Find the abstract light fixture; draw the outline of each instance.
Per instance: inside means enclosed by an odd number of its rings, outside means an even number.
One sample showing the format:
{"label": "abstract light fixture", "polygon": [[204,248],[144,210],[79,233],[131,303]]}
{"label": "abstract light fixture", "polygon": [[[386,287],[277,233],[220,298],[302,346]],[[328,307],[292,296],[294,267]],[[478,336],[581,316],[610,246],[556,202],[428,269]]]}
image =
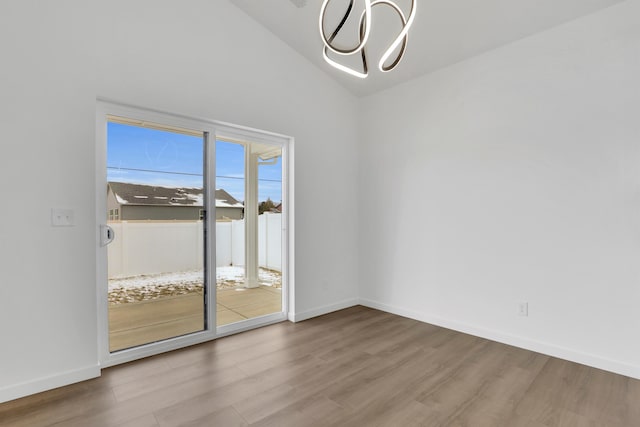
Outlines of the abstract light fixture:
{"label": "abstract light fixture", "polygon": [[[388,0],[364,0],[365,6],[364,10],[360,16],[359,25],[359,42],[355,47],[343,49],[335,46],[333,42],[343,28],[353,9],[354,0],[350,0],[346,11],[340,22],[329,37],[325,31],[325,21],[327,8],[331,0],[324,0],[320,11],[319,24],[320,34],[324,44],[323,55],[325,61],[334,67],[355,77],[364,78],[368,77],[368,68],[366,52],[366,48],[372,28],[372,8],[379,5],[385,5],[390,7],[396,12],[402,23],[402,29],[393,42],[383,54],[378,63],[378,67],[381,72],[387,72],[393,70],[403,58],[406,49],[408,38],[408,32],[415,18],[417,0],[412,0],[408,19],[397,4]],[[348,56],[360,54],[362,62],[362,71],[355,70],[332,59],[329,55],[330,51],[337,55]],[[400,50],[395,58],[390,64],[386,64],[392,54],[400,45]]]}

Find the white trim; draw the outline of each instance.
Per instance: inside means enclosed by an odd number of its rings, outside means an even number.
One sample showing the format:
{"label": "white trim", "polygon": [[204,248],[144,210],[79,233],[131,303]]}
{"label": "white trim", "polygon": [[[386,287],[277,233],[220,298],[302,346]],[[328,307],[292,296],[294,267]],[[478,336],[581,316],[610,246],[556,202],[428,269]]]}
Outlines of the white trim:
{"label": "white trim", "polygon": [[[108,346],[108,299],[104,292],[108,287],[107,279],[108,273],[108,265],[106,261],[106,248],[101,247],[102,241],[101,229],[103,225],[107,223],[106,213],[107,209],[107,199],[104,195],[107,177],[107,105],[98,101],[96,109],[96,134],[95,138],[96,160],[95,168],[96,172],[95,188],[96,194],[96,211],[95,236],[96,258],[96,291],[97,325],[96,336],[99,362],[102,358],[102,355],[109,352]],[[107,331],[106,338],[103,331]]]}
{"label": "white trim", "polygon": [[13,385],[6,387],[0,388],[0,403],[7,402],[16,399],[45,391],[98,377],[100,376],[100,368],[97,364],[91,366],[33,380]]}
{"label": "white trim", "polygon": [[206,311],[206,326],[207,336],[203,337],[203,343],[209,336],[215,338],[217,325],[217,314],[215,309],[217,305],[216,264],[216,200],[215,196],[216,152],[215,133],[208,131],[205,134],[204,145],[204,178],[207,183],[213,182],[213,185],[205,184],[205,189],[204,206],[206,210],[204,241],[205,243],[205,271],[207,284],[213,284],[213,286],[207,286],[205,295]]}
{"label": "white trim", "polygon": [[285,151],[283,151],[282,163],[283,173],[282,177],[283,183],[283,199],[282,201],[284,208],[282,212],[283,218],[283,223],[286,229],[283,233],[283,242],[282,265],[283,283],[286,284],[286,292],[283,292],[283,308],[285,313],[295,311],[295,224],[295,208],[294,197],[295,193],[294,168],[294,160],[295,142],[294,138],[290,138]]}
{"label": "white trim", "polygon": [[230,324],[219,326],[217,329],[217,338],[219,338],[241,332],[281,322],[288,320],[286,316],[283,312],[278,312],[271,314],[253,318]]}
{"label": "white trim", "polygon": [[290,137],[278,134],[246,127],[233,125],[226,123],[215,122],[216,130],[217,130],[216,139],[219,140],[240,143],[255,143],[265,145],[269,145],[281,147],[289,141]]}
{"label": "white trim", "polygon": [[[224,139],[226,138],[238,140],[255,142],[263,144],[274,145],[281,145],[283,140],[291,140],[292,138],[286,135],[235,124],[201,117],[183,115],[119,102],[108,98],[98,97],[97,100],[99,106],[100,104],[117,108],[119,112],[110,112],[107,114],[118,115],[134,119],[144,120],[156,123],[162,123],[163,118],[167,116],[172,117],[176,123],[183,123],[175,127],[186,129],[199,130],[199,124],[206,124],[210,128],[216,129],[216,137]],[[144,117],[137,113],[144,112]]]}
{"label": "white trim", "polygon": [[168,339],[136,347],[115,352],[110,354],[101,361],[101,368],[105,368],[159,354],[211,341],[217,338],[216,334],[210,331],[203,331]]}
{"label": "white trim", "polygon": [[585,365],[634,378],[640,379],[640,366],[633,365],[592,354],[578,351],[572,349],[495,330],[479,327],[469,324],[418,311],[390,305],[367,299],[360,299],[360,304],[364,306],[453,330],[498,342]]}
{"label": "white trim", "polygon": [[288,319],[293,322],[300,322],[305,320],[323,315],[351,307],[359,305],[360,303],[359,299],[355,298],[352,298],[335,303],[319,307],[314,308],[303,312],[297,313],[290,311],[288,315]]}

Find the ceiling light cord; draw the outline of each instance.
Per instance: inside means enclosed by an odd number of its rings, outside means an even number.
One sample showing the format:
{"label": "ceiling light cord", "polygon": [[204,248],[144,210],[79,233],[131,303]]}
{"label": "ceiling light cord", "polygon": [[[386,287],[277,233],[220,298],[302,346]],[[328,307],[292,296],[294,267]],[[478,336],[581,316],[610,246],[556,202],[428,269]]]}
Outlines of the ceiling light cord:
{"label": "ceiling light cord", "polygon": [[[415,18],[417,0],[412,0],[411,8],[408,19],[397,4],[389,0],[365,0],[365,9],[360,16],[359,25],[359,43],[352,49],[342,49],[335,46],[333,42],[342,29],[353,9],[353,0],[351,0],[344,15],[336,28],[328,38],[326,34],[324,22],[326,17],[326,10],[331,0],[324,0],[320,10],[319,25],[320,32],[323,43],[323,57],[325,61],[335,68],[359,78],[365,78],[369,75],[366,54],[366,45],[369,39],[371,28],[371,11],[374,6],[385,5],[394,9],[402,23],[402,30],[383,54],[378,64],[378,69],[382,72],[392,71],[400,62],[404,56],[408,40],[408,32]],[[361,52],[362,71],[355,70],[336,61],[329,56],[330,51],[336,54],[348,56]],[[385,65],[399,45],[400,49],[394,60],[389,65]]]}

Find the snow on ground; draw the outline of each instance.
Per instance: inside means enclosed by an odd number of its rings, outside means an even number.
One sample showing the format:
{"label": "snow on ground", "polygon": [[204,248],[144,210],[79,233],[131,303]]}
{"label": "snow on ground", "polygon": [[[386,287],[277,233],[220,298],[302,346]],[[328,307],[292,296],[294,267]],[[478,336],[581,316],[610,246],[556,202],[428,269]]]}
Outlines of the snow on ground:
{"label": "snow on ground", "polygon": [[202,285],[203,281],[203,270],[191,271],[173,273],[166,273],[143,275],[129,277],[109,279],[109,289],[116,288],[124,288],[131,289],[142,288],[150,286],[168,286],[172,285],[176,286],[192,284],[198,284]]}
{"label": "snow on ground", "polygon": [[[218,289],[240,286],[244,284],[244,267],[228,266],[223,267],[218,267],[216,270],[216,280]],[[276,271],[260,268],[258,278],[261,285],[281,287],[281,273]]]}
{"label": "snow on ground", "polygon": [[[109,303],[116,304],[150,300],[163,297],[181,295],[194,293],[203,295],[203,282],[204,275],[203,270],[154,274],[109,279],[108,289],[109,297]],[[216,279],[217,289],[227,289],[242,286],[244,281],[244,267],[228,266],[216,268]],[[271,270],[259,268],[259,281],[261,285],[281,287],[281,273]]]}

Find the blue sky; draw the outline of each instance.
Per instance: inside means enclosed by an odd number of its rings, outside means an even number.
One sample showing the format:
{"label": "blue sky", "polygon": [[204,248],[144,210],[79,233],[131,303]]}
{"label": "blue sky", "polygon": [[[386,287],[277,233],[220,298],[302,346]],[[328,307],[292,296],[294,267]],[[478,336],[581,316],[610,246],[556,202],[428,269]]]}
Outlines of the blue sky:
{"label": "blue sky", "polygon": [[[108,123],[107,176],[109,181],[115,181],[175,187],[203,187],[203,142],[202,138],[164,131],[114,123]],[[216,141],[216,188],[222,188],[240,201],[244,201],[244,147],[238,144]],[[269,198],[276,202],[281,201],[281,183],[282,169],[280,157],[275,165],[264,165],[259,167],[259,202]]]}

